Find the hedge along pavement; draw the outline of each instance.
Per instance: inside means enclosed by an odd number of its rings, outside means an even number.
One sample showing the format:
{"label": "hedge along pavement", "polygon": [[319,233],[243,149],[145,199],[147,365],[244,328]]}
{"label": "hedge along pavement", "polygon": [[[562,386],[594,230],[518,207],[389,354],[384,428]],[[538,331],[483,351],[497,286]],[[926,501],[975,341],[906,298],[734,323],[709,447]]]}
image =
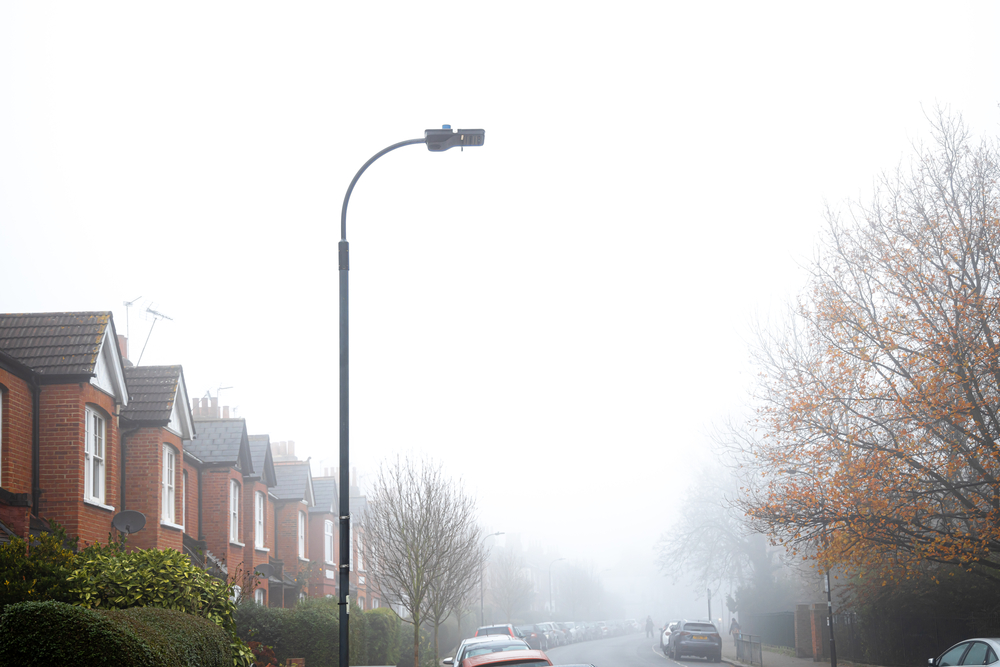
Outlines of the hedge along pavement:
{"label": "hedge along pavement", "polygon": [[[290,609],[263,607],[250,602],[240,605],[235,615],[238,634],[244,642],[257,641],[273,648],[280,665],[290,658],[305,658],[308,667],[338,667],[339,655],[339,615],[338,600],[331,598],[307,600]],[[350,617],[351,647],[351,665],[395,665],[399,658],[400,619],[388,608],[363,612],[356,606],[352,605]]]}
{"label": "hedge along pavement", "polygon": [[228,667],[233,661],[227,633],[214,623],[182,612],[162,609],[139,608],[122,611],[97,611],[54,601],[20,603],[7,606],[0,618],[0,653],[8,664],[16,664],[20,667],[44,667],[61,664],[83,667],[114,665],[125,667],[166,667],[175,665],[213,667]]}

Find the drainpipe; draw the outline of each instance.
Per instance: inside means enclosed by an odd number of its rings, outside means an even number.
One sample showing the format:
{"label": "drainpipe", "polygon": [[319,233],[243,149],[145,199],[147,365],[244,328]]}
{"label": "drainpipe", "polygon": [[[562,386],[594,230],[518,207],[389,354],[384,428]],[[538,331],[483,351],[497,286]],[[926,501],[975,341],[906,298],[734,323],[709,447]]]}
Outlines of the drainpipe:
{"label": "drainpipe", "polygon": [[29,381],[32,395],[32,481],[31,514],[38,518],[41,491],[40,486],[40,385],[33,375]]}

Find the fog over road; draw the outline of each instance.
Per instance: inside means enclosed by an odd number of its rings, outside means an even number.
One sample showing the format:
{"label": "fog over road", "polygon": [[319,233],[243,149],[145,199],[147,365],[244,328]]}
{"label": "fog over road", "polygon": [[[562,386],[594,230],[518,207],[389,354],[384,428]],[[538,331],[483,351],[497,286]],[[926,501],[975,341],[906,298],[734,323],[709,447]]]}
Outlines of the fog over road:
{"label": "fog over road", "polygon": [[660,651],[657,637],[652,638],[646,637],[644,632],[608,639],[582,642],[562,647],[549,649],[546,653],[555,665],[576,664],[592,664],[596,667],[677,667],[681,665],[692,667],[709,664],[717,665],[725,663],[713,663],[697,658],[689,658],[679,661],[675,661],[663,655]]}

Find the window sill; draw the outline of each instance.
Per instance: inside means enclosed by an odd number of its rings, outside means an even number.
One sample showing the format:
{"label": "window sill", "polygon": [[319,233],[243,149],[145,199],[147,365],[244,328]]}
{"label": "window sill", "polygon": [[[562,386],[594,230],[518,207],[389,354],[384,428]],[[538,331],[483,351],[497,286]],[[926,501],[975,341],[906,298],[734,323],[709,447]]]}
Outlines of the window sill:
{"label": "window sill", "polygon": [[170,528],[176,530],[184,531],[185,527],[182,525],[176,524],[165,520],[161,520],[160,525],[164,527]]}
{"label": "window sill", "polygon": [[245,544],[237,541],[230,540],[229,544],[231,545],[229,546],[234,546],[242,548],[245,547]]}
{"label": "window sill", "polygon": [[84,498],[83,502],[88,505],[112,512],[115,512],[115,507],[106,505],[97,501]]}
{"label": "window sill", "polygon": [[311,561],[307,558],[306,558],[299,556],[299,561],[307,563]]}
{"label": "window sill", "polygon": [[255,551],[260,552],[267,553],[271,550],[269,548],[261,547],[255,547]]}
{"label": "window sill", "polygon": [[324,560],[325,564],[331,566],[336,567],[337,564],[335,562],[328,560]]}

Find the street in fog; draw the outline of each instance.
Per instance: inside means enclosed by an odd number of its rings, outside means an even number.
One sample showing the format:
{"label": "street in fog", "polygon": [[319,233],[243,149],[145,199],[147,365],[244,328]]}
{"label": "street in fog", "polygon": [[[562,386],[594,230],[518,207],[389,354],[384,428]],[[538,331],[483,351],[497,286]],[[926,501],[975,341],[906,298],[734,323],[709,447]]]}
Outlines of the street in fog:
{"label": "street in fog", "polygon": [[702,665],[708,662],[703,659],[688,657],[677,662],[660,653],[657,637],[648,638],[643,631],[623,636],[584,642],[550,649],[546,653],[555,665],[566,664],[592,664],[596,667],[675,667],[679,664],[688,665]]}

